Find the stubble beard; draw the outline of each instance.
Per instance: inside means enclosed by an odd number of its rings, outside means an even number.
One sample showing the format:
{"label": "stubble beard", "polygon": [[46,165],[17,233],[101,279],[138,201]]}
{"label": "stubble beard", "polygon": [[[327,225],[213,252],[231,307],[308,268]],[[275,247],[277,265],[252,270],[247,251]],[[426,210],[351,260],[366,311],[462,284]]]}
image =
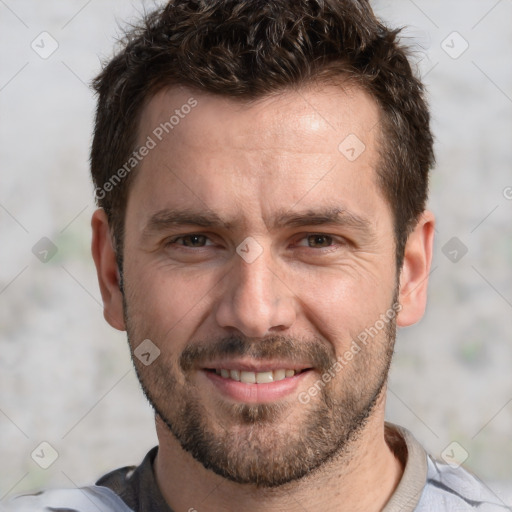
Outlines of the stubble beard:
{"label": "stubble beard", "polygon": [[[147,367],[132,357],[137,375],[143,391],[151,406],[183,448],[206,468],[231,481],[241,484],[251,484],[261,488],[275,488],[306,477],[335,459],[348,463],[353,448],[375,410],[386,384],[393,352],[397,324],[393,317],[384,329],[326,384],[319,387],[318,394],[304,405],[294,396],[288,400],[264,404],[230,403],[216,396],[214,410],[210,411],[201,401],[188,371],[196,361],[209,355],[246,355],[263,359],[265,354],[294,355],[298,352],[308,352],[319,364],[318,383],[323,374],[336,363],[336,358],[320,340],[312,339],[301,341],[281,336],[269,337],[255,343],[236,336],[201,343],[184,350],[178,364],[169,362],[163,354]],[[131,324],[128,306],[125,302],[125,318],[130,346],[133,351],[140,340],[151,337],[151,330]],[[166,339],[161,346],[172,341]]]}

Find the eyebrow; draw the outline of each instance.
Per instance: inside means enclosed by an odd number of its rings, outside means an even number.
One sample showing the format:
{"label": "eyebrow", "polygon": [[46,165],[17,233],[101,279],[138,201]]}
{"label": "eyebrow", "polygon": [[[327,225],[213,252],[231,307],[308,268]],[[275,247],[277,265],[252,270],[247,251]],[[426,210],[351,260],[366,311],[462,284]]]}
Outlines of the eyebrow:
{"label": "eyebrow", "polygon": [[[296,227],[331,225],[347,227],[370,237],[373,233],[372,224],[368,219],[340,207],[335,207],[318,210],[308,210],[301,212],[288,210],[279,212],[266,224],[269,229],[274,230],[289,227]],[[164,231],[172,227],[188,225],[206,228],[212,228],[231,230],[234,226],[234,222],[225,220],[213,211],[197,211],[189,209],[164,209],[157,212],[150,217],[143,231],[145,236]]]}
{"label": "eyebrow", "polygon": [[304,212],[296,212],[290,211],[282,213],[276,216],[272,223],[272,228],[275,229],[283,227],[300,227],[310,225],[320,225],[329,224],[349,227],[362,232],[371,232],[371,224],[369,220],[361,216],[339,207],[335,207],[319,211],[312,210],[308,210]]}
{"label": "eyebrow", "polygon": [[169,209],[163,209],[151,216],[144,229],[144,234],[149,234],[162,231],[174,226],[191,225],[202,227],[220,227],[228,230],[232,227],[232,223],[227,222],[214,212],[199,212],[187,209],[183,210]]}

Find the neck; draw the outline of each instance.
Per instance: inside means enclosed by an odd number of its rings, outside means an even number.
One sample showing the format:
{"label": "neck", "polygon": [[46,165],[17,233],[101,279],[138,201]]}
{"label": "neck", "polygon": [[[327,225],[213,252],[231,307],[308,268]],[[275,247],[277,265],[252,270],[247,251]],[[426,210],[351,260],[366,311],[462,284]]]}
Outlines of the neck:
{"label": "neck", "polygon": [[174,511],[222,511],[232,512],[240,510],[241,506],[252,511],[287,511],[321,510],[325,512],[376,512],[381,510],[390,498],[399,483],[403,470],[402,463],[396,458],[385,440],[384,412],[384,398],[382,398],[362,433],[351,444],[343,455],[334,459],[304,479],[272,489],[265,489],[234,483],[206,469],[189,454],[182,449],[178,442],[158,417],[156,422],[159,441],[159,449],[154,465],[157,482],[164,498]]}

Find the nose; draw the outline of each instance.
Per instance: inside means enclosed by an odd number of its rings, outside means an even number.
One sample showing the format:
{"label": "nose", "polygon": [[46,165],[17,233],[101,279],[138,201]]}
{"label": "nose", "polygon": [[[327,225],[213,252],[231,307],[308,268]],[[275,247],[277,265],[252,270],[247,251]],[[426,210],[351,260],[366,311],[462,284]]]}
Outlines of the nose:
{"label": "nose", "polygon": [[254,261],[249,263],[237,254],[233,255],[235,259],[231,272],[223,279],[224,286],[219,291],[219,298],[216,310],[216,318],[218,325],[225,329],[235,329],[248,337],[262,337],[266,335],[279,333],[288,329],[294,324],[296,317],[294,294],[275,270],[272,270],[273,264],[270,251],[265,251]]}

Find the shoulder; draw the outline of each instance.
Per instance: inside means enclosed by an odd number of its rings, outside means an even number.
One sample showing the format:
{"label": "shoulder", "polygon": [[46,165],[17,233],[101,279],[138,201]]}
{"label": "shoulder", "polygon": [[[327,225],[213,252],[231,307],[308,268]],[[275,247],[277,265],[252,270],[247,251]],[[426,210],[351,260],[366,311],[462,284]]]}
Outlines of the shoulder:
{"label": "shoulder", "polygon": [[21,495],[14,498],[5,503],[0,504],[0,512],[35,512],[48,511],[71,512],[88,512],[91,510],[100,510],[103,512],[133,512],[114,492],[105,487],[95,485],[74,489],[58,489],[45,491],[34,494]]}
{"label": "shoulder", "polygon": [[467,511],[490,512],[512,512],[512,508],[508,506],[479,479],[461,467],[453,467],[448,464],[437,460],[425,451],[423,447],[407,429],[390,423],[386,423],[386,440],[398,459],[404,463],[404,472],[395,492],[384,510],[388,512],[403,512],[407,511],[422,512],[462,512]]}
{"label": "shoulder", "polygon": [[158,449],[158,445],[148,452],[140,466],[128,466],[117,469],[101,477],[94,485],[71,489],[59,489],[42,491],[37,493],[20,495],[6,502],[0,503],[0,512],[90,512],[94,511],[109,512],[132,512],[136,510],[169,510],[159,492],[152,470],[152,464]]}
{"label": "shoulder", "polygon": [[468,511],[477,510],[481,512],[512,512],[512,508],[508,506],[479,479],[461,467],[454,467],[439,461],[428,455],[427,459],[428,467],[426,484],[417,508],[417,512],[424,512],[432,510],[447,510]]}

